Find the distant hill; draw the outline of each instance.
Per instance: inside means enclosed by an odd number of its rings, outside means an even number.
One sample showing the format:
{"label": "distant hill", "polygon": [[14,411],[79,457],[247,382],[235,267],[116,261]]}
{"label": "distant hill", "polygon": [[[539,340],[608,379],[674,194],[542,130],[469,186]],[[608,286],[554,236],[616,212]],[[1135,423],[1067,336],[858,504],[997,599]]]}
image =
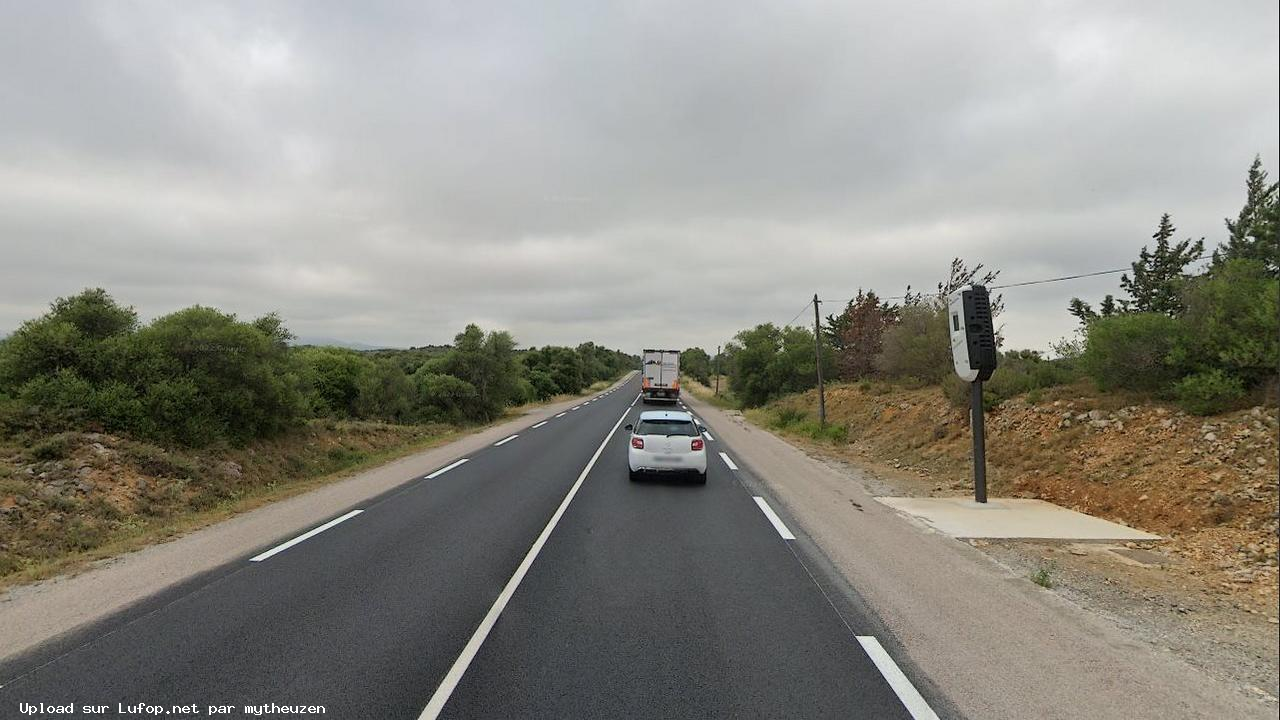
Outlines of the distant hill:
{"label": "distant hill", "polygon": [[382,345],[373,345],[365,343],[318,336],[299,336],[291,343],[297,346],[309,345],[320,346],[330,346],[339,347],[361,351],[366,351],[386,349],[393,349],[388,346]]}

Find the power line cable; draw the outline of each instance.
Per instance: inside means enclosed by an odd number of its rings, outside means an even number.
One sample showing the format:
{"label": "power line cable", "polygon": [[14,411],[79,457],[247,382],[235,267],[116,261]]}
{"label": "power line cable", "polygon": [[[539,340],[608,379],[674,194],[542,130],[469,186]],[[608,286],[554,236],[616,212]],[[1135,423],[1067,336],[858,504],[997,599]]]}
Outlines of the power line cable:
{"label": "power line cable", "polygon": [[[1132,271],[1132,267],[1125,267],[1051,278],[989,286],[992,290],[1020,287],[1064,281]],[[880,300],[902,300],[914,296],[903,295],[901,296],[880,296]],[[1195,262],[1212,257],[1212,253],[1206,253],[1187,261],[1188,263]],[[931,296],[939,293],[926,293]],[[923,291],[920,295],[926,295]]]}

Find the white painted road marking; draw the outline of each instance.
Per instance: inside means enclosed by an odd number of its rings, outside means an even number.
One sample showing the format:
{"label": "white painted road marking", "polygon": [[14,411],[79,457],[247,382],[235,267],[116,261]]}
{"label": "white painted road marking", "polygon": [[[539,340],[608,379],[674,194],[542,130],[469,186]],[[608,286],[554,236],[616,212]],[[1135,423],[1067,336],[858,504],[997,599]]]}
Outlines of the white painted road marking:
{"label": "white painted road marking", "polygon": [[557,418],[564,417],[566,414],[567,416],[567,412],[562,412],[558,414],[554,417]]}
{"label": "white painted road marking", "polygon": [[519,437],[519,434],[514,434],[494,443],[494,448],[505,444]]}
{"label": "white painted road marking", "polygon": [[634,405],[634,401],[620,417],[601,443],[563,500],[485,616],[419,716],[419,720],[433,720],[437,718],[516,590],[607,445]]}
{"label": "white painted road marking", "polygon": [[736,465],[725,452],[718,453],[724,462],[730,469],[735,471],[739,469]]}
{"label": "white painted road marking", "polygon": [[856,638],[899,698],[914,720],[938,720],[938,717],[892,658],[874,636],[856,636]]}
{"label": "white painted road marking", "polygon": [[363,512],[363,510],[353,510],[344,515],[326,523],[260,554],[250,559],[250,562],[260,562],[288,549],[342,522]]}
{"label": "white painted road marking", "polygon": [[433,479],[465,463],[470,459],[467,458],[463,458],[426,476],[425,479]]}
{"label": "white painted road marking", "polygon": [[708,441],[714,441],[714,439],[710,433],[706,430],[704,428],[703,433],[703,434]]}
{"label": "white painted road marking", "polygon": [[534,425],[531,429],[536,429],[541,427],[547,424],[549,422],[544,420]]}
{"label": "white painted road marking", "polygon": [[581,406],[580,404],[579,406],[575,406],[571,408],[571,411],[575,411],[579,409]]}
{"label": "white painted road marking", "polygon": [[758,496],[753,496],[754,500],[766,517],[784,540],[792,540],[796,539],[795,537],[764,499]]}

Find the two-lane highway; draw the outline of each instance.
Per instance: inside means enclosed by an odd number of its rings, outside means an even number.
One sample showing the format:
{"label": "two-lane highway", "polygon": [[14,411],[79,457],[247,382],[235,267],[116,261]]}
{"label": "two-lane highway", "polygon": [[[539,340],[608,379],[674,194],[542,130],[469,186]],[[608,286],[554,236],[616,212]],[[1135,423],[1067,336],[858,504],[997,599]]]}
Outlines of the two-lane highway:
{"label": "two-lane highway", "polygon": [[332,718],[481,717],[934,717],[878,641],[884,631],[870,619],[839,614],[789,546],[793,529],[767,497],[753,496],[740,481],[732,450],[710,436],[707,486],[668,481],[629,483],[626,470],[627,424],[640,411],[636,378],[332,518],[319,518],[311,531],[273,543],[140,616],[113,624],[53,657],[34,653],[0,667],[0,715],[15,711],[19,703],[76,704],[323,705]]}

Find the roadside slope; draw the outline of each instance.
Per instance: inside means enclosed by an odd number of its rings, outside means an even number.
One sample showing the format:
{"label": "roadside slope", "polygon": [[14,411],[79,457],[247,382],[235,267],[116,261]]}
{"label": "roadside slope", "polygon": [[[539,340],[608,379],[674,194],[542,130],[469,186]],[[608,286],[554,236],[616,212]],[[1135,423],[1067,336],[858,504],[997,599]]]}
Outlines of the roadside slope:
{"label": "roadside slope", "polygon": [[896,635],[913,661],[966,716],[977,718],[1066,718],[1273,717],[1274,710],[1198,673],[1188,665],[1136,643],[1110,624],[1000,568],[972,547],[913,525],[873,500],[859,482],[811,458],[779,438],[690,395],[686,401],[761,479],[767,484],[835,568]]}

